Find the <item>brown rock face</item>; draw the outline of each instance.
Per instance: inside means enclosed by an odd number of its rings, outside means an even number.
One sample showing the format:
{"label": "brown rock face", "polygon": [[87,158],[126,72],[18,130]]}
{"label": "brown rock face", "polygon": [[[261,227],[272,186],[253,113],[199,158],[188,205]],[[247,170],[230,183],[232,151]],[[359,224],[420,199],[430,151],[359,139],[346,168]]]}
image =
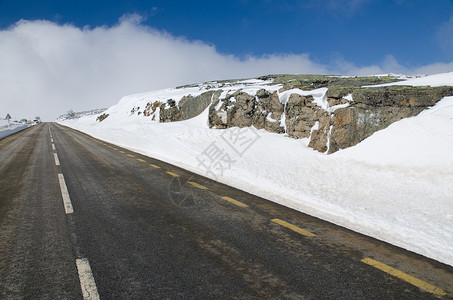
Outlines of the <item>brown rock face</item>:
{"label": "brown rock face", "polygon": [[277,92],[270,94],[267,90],[262,89],[257,92],[256,97],[256,105],[253,118],[253,126],[259,129],[264,129],[270,132],[280,133],[284,133],[284,128],[281,123],[281,118],[284,110],[284,106],[280,103]]}
{"label": "brown rock face", "polygon": [[329,154],[355,145],[377,131],[386,128],[391,124],[404,118],[415,116],[428,107],[432,106],[445,96],[453,95],[453,88],[449,87],[440,87],[436,88],[422,87],[396,87],[376,88],[366,88],[358,89],[353,92],[353,96],[354,102],[348,107],[336,110],[332,118],[331,123],[333,126],[330,138]]}
{"label": "brown rock face", "polygon": [[308,146],[321,152],[326,152],[330,146],[329,141],[329,134],[331,130],[331,116],[322,110],[318,110],[318,129],[312,131],[310,141]]}
{"label": "brown rock face", "polygon": [[386,106],[392,106],[423,107],[423,108],[434,105],[443,97],[453,94],[453,87],[423,87],[401,86],[388,86],[390,87],[372,88],[360,88],[353,91],[354,102],[370,106],[375,106],[379,107]]}
{"label": "brown rock face", "polygon": [[253,125],[253,119],[255,104],[255,97],[243,92],[237,92],[230,96],[227,100],[227,105],[228,109],[227,116],[227,120],[229,124],[236,124],[233,126],[242,127],[247,127]]}
{"label": "brown rock face", "polygon": [[[453,88],[449,87],[430,88],[426,87],[412,87],[396,86],[381,88],[337,88],[330,92],[327,99],[330,106],[349,104],[347,107],[339,108],[330,113],[322,109],[315,104],[312,96],[301,96],[297,94],[291,94],[285,106],[280,103],[277,92],[271,93],[263,89],[258,91],[255,97],[243,92],[238,92],[218,101],[223,102],[218,112],[214,108],[219,102],[212,104],[210,112],[210,127],[222,128],[254,126],[259,129],[263,128],[271,132],[284,133],[284,126],[289,137],[296,138],[310,138],[309,146],[321,152],[332,153],[355,145],[377,131],[385,128],[399,120],[416,115],[428,107],[433,105],[445,96],[453,95]],[[349,102],[342,97],[352,90],[353,102]],[[281,124],[284,118],[286,124]]]}
{"label": "brown rock face", "polygon": [[[228,96],[213,103],[210,108],[210,127],[220,128],[253,126],[259,129],[265,129],[271,132],[284,133],[284,128],[281,124],[281,118],[284,107],[279,101],[277,91],[271,94],[264,89],[258,91],[255,96],[240,91]],[[218,110],[214,109],[220,105]]]}
{"label": "brown rock face", "polygon": [[285,107],[287,133],[290,137],[297,138],[306,138],[310,136],[311,129],[315,124],[317,120],[317,113],[319,109],[317,108],[316,104],[312,102],[314,100],[312,96],[301,96],[297,94],[291,94]]}
{"label": "brown rock face", "polygon": [[184,120],[190,119],[195,117],[205,110],[211,103],[214,94],[219,94],[215,91],[208,91],[196,97],[190,96],[192,95],[185,96],[180,100],[179,105],[179,109],[181,112],[181,119]]}
{"label": "brown rock face", "polygon": [[[258,90],[254,96],[240,90],[221,98],[222,90],[218,87],[207,91],[196,97],[188,95],[182,98],[177,106],[174,100],[170,99],[163,103],[150,101],[143,112],[144,116],[154,116],[158,106],[160,110],[160,122],[169,122],[190,119],[201,113],[209,106],[209,125],[214,128],[245,127],[252,126],[275,133],[285,133],[292,138],[309,138],[308,146],[321,152],[332,153],[355,145],[377,131],[385,128],[396,121],[419,114],[423,110],[434,105],[444,97],[453,95],[453,87],[421,87],[395,86],[362,88],[360,85],[382,79],[370,78],[337,78],[312,76],[303,77],[285,84],[280,92],[298,87],[302,88],[307,87],[311,88],[328,87],[326,98],[329,107],[327,111],[316,105],[313,96],[304,96],[294,93],[290,95],[285,105],[281,103],[277,91],[271,92],[264,89]],[[140,113],[140,108],[134,108],[130,113]],[[345,98],[348,94],[352,94],[353,102]],[[336,85],[330,85],[333,80]]]}

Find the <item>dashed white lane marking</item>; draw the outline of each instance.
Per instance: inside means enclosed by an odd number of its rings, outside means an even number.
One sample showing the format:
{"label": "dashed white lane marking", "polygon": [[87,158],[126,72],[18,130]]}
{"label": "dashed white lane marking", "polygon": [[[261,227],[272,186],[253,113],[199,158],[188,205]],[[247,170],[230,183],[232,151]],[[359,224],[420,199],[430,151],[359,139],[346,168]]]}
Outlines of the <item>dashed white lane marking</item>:
{"label": "dashed white lane marking", "polygon": [[58,166],[60,165],[60,163],[57,153],[54,153],[55,164]]}
{"label": "dashed white lane marking", "polygon": [[53,137],[52,139],[51,137],[51,142],[54,143]]}
{"label": "dashed white lane marking", "polygon": [[55,144],[52,144],[52,150],[55,150],[53,151],[57,150],[55,148]]}
{"label": "dashed white lane marking", "polygon": [[59,182],[62,196],[66,214],[70,214],[74,212],[67,188],[63,174],[58,174]]}
{"label": "dashed white lane marking", "polygon": [[91,269],[88,259],[84,258],[76,259],[76,263],[78,271],[80,284],[81,286],[83,297],[86,300],[93,300],[100,299],[95,282]]}

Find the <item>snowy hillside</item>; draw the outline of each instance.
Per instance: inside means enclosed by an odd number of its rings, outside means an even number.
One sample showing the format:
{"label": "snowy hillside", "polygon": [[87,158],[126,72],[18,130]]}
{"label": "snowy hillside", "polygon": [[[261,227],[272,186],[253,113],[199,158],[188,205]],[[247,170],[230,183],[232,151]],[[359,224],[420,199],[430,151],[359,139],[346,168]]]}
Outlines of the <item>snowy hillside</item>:
{"label": "snowy hillside", "polygon": [[[176,103],[189,93],[194,97],[206,91],[207,85],[197,85],[179,89],[170,89],[124,97],[120,102],[103,113],[109,116],[99,123],[94,115],[75,120],[68,120],[60,123],[85,132],[95,137],[165,161],[193,171],[268,199],[427,256],[453,266],[453,151],[453,97],[445,97],[434,106],[414,117],[401,120],[374,134],[353,147],[327,155],[307,147],[311,137],[294,140],[283,135],[252,127],[220,129],[208,128],[209,108],[196,117],[179,122],[159,123],[159,108],[146,110],[148,114],[154,114],[154,118],[146,118],[130,109],[138,107],[143,110],[150,99],[173,99]],[[265,80],[249,80],[230,83],[209,83],[222,85],[223,93],[232,93],[240,89],[255,93],[264,87],[270,91],[277,90],[281,87]],[[412,79],[397,84],[414,85],[453,85],[453,72]],[[325,102],[325,89],[307,91],[325,109],[335,109]],[[267,117],[270,123],[275,122],[270,113]],[[351,100],[349,94],[345,99],[345,105]],[[211,153],[222,153],[214,159]],[[286,99],[282,92],[279,99]]]}

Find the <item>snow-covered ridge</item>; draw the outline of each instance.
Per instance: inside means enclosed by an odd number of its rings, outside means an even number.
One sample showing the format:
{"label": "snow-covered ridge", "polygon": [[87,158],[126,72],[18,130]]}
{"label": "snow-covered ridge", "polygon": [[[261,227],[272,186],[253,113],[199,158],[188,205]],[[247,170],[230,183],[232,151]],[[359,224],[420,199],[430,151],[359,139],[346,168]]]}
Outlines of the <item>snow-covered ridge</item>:
{"label": "snow-covered ridge", "polygon": [[97,109],[86,111],[79,112],[75,112],[71,110],[69,111],[65,114],[59,116],[57,120],[60,121],[62,121],[72,119],[78,119],[84,116],[98,115],[105,111],[107,109],[105,108],[101,109]]}
{"label": "snow-covered ridge", "polygon": [[[273,79],[264,80],[256,79],[246,79],[248,80],[226,81],[214,81],[175,88],[166,89],[125,96],[115,105],[105,112],[111,120],[126,114],[129,117],[133,117],[132,111],[137,112],[137,116],[143,116],[140,110],[144,110],[148,103],[161,102],[168,108],[170,104],[166,104],[169,99],[173,100],[175,105],[178,106],[181,100],[186,96],[196,97],[208,91],[222,90],[219,99],[223,99],[239,91],[243,92],[255,97],[257,92],[262,89],[272,93],[277,92],[280,101],[284,106],[288,101],[290,95],[295,94],[302,96],[313,96],[313,102],[329,114],[333,113],[336,109],[348,107],[353,100],[351,93],[343,97],[344,103],[331,106],[327,100],[327,96],[328,88],[322,88],[306,90],[297,88],[281,91],[284,85],[275,83]],[[434,75],[418,78],[410,78],[400,75],[391,75],[396,79],[408,78],[407,80],[377,85],[366,85],[363,87],[380,87],[398,85],[420,86],[423,85],[438,86],[447,85],[453,86],[453,73],[446,73],[442,74]],[[149,120],[159,122],[159,118],[154,117]],[[347,76],[336,76],[342,78],[351,78]],[[388,75],[375,75],[379,78]]]}
{"label": "snow-covered ridge", "polygon": [[274,90],[282,87],[282,85],[273,85],[273,80],[248,79],[248,80],[225,82],[220,82],[214,81],[175,88],[171,88],[148,92],[135,94],[126,96],[120,99],[119,103],[126,102],[129,104],[133,103],[140,104],[151,100],[165,102],[169,99],[173,99],[178,104],[182,97],[189,95],[196,97],[210,90],[223,90],[225,94],[230,94],[235,92],[241,90],[251,94],[256,93],[257,90],[264,88],[268,88]]}
{"label": "snow-covered ridge", "polygon": [[[177,122],[159,123],[136,113],[131,114],[131,107],[140,106],[142,111],[150,96],[166,100],[170,98],[180,102],[187,91],[193,95],[207,91],[200,85],[180,89],[173,89],[125,97],[116,105],[105,111],[111,115],[102,122],[96,121],[96,115],[61,123],[85,132],[93,136],[147,155],[163,160],[271,200],[421,254],[453,266],[453,182],[453,97],[445,97],[434,106],[413,117],[401,120],[378,132],[353,147],[326,156],[307,147],[309,138],[293,139],[255,127],[219,129],[208,128],[209,108],[195,118]],[[225,166],[216,173],[206,168],[203,153],[213,145],[230,155],[234,163]],[[288,104],[289,100],[284,93],[277,91],[276,83],[266,83],[257,81],[244,84],[242,88],[255,93],[264,86],[266,90],[279,92],[278,99]],[[453,84],[452,72],[438,75],[423,77],[425,81],[418,80],[416,84],[424,85]],[[243,141],[253,141],[245,150],[231,147],[234,143],[224,141],[229,137],[241,137]],[[307,129],[311,136],[322,126],[319,122]],[[312,93],[318,95],[319,103],[323,105],[323,92],[313,88]],[[264,117],[272,123],[276,119],[267,112]],[[230,95],[234,94],[236,83],[230,85]],[[348,102],[352,100],[349,94],[342,97]],[[410,78],[405,84],[411,84]]]}
{"label": "snow-covered ridge", "polygon": [[453,71],[448,73],[444,73],[427,76],[411,78],[407,78],[407,79],[403,81],[385,84],[375,85],[371,85],[372,87],[376,87],[393,86],[397,85],[420,86],[429,86],[433,87],[446,86],[453,86]]}

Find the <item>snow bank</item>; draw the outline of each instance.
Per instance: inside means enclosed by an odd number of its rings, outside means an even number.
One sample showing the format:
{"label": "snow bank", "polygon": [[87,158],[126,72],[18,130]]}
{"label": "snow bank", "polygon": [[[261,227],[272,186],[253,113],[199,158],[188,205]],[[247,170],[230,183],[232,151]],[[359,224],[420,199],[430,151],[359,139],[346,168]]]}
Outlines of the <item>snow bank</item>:
{"label": "snow bank", "polygon": [[392,124],[387,129],[374,133],[371,138],[366,139],[354,147],[340,151],[333,155],[343,158],[384,167],[394,167],[399,166],[407,168],[416,168],[420,169],[427,168],[449,169],[453,171],[453,97],[447,97],[440,101],[433,107],[422,112],[416,117],[408,118]]}
{"label": "snow bank", "polygon": [[1,139],[13,134],[25,129],[29,127],[30,126],[26,125],[20,123],[10,122],[9,124],[7,120],[0,120],[0,139]]}
{"label": "snow bank", "polygon": [[[62,123],[96,137],[130,149],[171,163],[290,207],[388,242],[448,264],[453,265],[453,151],[453,97],[444,98],[434,107],[415,117],[402,120],[381,131],[377,132],[356,146],[330,155],[324,155],[307,147],[307,139],[297,140],[253,128],[217,130],[208,128],[208,110],[192,120],[169,123],[158,123],[142,116],[129,116],[126,112],[134,105],[144,101],[143,95],[125,98],[107,111],[116,116],[99,123],[92,116]],[[233,162],[224,164],[221,170],[212,171],[203,159],[206,148],[214,146],[229,154]],[[239,136],[249,142],[246,148],[240,148],[230,138]],[[247,87],[253,90],[262,88],[262,83],[246,82]],[[435,78],[427,76],[423,86],[429,80],[451,77],[451,72]],[[320,101],[324,91],[319,91]]]}
{"label": "snow bank", "polygon": [[373,87],[378,87],[398,85],[419,86],[429,86],[433,87],[444,86],[453,86],[453,72],[447,72],[449,73],[444,73],[432,75],[416,78],[412,78],[402,81],[392,83],[377,85],[373,85]]}

